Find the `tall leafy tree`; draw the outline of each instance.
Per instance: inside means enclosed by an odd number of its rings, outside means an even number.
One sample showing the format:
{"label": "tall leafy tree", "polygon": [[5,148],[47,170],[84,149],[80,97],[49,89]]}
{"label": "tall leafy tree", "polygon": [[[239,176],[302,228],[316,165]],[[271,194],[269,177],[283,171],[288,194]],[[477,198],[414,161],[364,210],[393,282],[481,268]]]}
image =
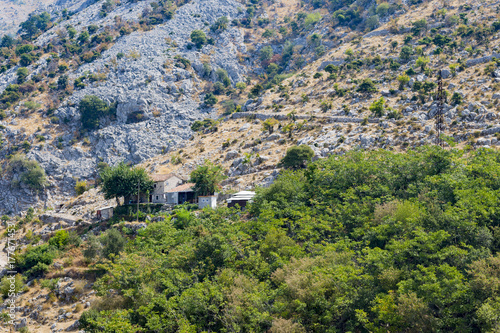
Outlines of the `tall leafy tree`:
{"label": "tall leafy tree", "polygon": [[147,173],[144,168],[132,167],[122,162],[114,167],[106,167],[101,171],[100,176],[102,180],[102,191],[104,194],[106,199],[110,199],[115,198],[118,204],[120,204],[119,199],[121,197],[131,196],[137,193],[138,188],[140,187],[141,192],[151,191],[153,188],[153,181]]}
{"label": "tall leafy tree", "polygon": [[222,166],[214,164],[206,159],[204,164],[199,166],[191,173],[190,178],[190,182],[195,183],[194,189],[197,195],[210,195],[218,191],[220,182],[226,178]]}
{"label": "tall leafy tree", "polygon": [[310,147],[306,145],[302,145],[300,146],[294,146],[288,149],[285,156],[280,163],[283,167],[291,169],[297,169],[304,168],[307,162],[310,162],[314,155],[314,151]]}

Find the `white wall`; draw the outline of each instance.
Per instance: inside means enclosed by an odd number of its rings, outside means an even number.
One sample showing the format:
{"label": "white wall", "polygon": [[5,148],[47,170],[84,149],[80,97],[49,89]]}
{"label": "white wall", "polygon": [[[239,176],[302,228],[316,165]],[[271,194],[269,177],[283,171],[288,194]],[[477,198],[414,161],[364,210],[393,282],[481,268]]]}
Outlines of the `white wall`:
{"label": "white wall", "polygon": [[211,207],[211,208],[215,209],[217,205],[217,196],[199,196],[198,199],[198,206],[201,210],[202,209],[207,206]]}

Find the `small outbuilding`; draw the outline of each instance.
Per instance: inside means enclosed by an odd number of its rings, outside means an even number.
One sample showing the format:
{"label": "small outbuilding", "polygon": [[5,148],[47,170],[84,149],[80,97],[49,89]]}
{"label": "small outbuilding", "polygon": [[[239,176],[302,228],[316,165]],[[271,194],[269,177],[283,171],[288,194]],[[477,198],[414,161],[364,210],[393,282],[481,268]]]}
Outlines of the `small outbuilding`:
{"label": "small outbuilding", "polygon": [[114,206],[109,206],[107,207],[99,208],[96,213],[98,219],[101,220],[107,220],[113,217]]}
{"label": "small outbuilding", "polygon": [[213,209],[215,209],[217,205],[217,195],[212,195],[214,196],[198,196],[198,205],[199,209],[203,209],[203,208],[208,206],[212,208]]}
{"label": "small outbuilding", "polygon": [[180,185],[174,188],[167,191],[166,194],[167,204],[171,204],[176,205],[182,204],[186,202],[191,203],[195,203],[195,193],[192,187],[196,184],[192,183],[185,183],[187,184]]}
{"label": "small outbuilding", "polygon": [[255,195],[255,192],[251,191],[242,191],[237,193],[236,193],[230,197],[227,201],[227,206],[229,207],[233,207],[237,204],[242,208],[246,207],[247,203],[252,201]]}

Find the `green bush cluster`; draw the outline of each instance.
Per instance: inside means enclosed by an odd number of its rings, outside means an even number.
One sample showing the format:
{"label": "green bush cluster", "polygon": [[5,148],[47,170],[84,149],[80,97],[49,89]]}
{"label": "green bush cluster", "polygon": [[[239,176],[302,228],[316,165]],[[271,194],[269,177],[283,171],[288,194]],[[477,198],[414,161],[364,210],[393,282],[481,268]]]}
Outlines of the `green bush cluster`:
{"label": "green bush cluster", "polygon": [[94,95],[88,95],[80,100],[79,105],[79,111],[81,115],[81,123],[83,128],[92,130],[98,128],[100,123],[101,118],[108,115],[112,115],[115,111],[113,105],[109,105],[98,97]]}
{"label": "green bush cluster", "polygon": [[7,171],[16,176],[16,177],[12,179],[11,184],[15,185],[19,182],[27,186],[33,190],[38,191],[42,190],[47,183],[47,178],[44,169],[39,165],[37,161],[33,160],[28,160],[24,155],[18,154],[10,158],[8,166]]}
{"label": "green bush cluster", "polygon": [[179,209],[176,218],[148,224],[113,261],[101,266],[105,273],[95,282],[95,287],[110,305],[88,311],[81,317],[81,329],[89,330],[113,324],[130,331],[229,331],[246,332],[449,331],[472,332],[493,330],[498,324],[500,260],[499,204],[500,192],[500,153],[486,149],[470,152],[429,146],[405,153],[353,151],[309,164],[306,169],[284,171],[271,187],[259,189],[245,216],[237,209],[222,208],[193,214]]}

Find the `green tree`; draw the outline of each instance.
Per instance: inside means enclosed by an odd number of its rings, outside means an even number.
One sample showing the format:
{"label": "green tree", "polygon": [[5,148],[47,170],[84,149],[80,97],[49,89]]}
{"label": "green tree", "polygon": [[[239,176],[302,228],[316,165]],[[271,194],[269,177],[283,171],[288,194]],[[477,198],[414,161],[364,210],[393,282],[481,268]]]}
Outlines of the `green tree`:
{"label": "green tree", "polygon": [[228,75],[227,71],[221,68],[218,68],[215,73],[219,81],[223,83],[224,85],[224,87],[228,87],[231,85],[231,81]]}
{"label": "green tree", "polygon": [[402,47],[400,53],[399,58],[404,61],[408,61],[411,57],[413,53],[413,50],[411,46],[406,45]]}
{"label": "green tree", "polygon": [[116,228],[111,228],[106,231],[101,237],[100,241],[102,245],[102,254],[104,257],[109,259],[111,255],[118,255],[125,247],[127,241],[122,235]]}
{"label": "green tree", "polygon": [[410,79],[408,75],[404,74],[398,76],[397,79],[399,83],[399,90],[404,90],[405,87],[408,83]]}
{"label": "green tree", "polygon": [[310,162],[314,155],[314,151],[310,147],[306,145],[299,146],[295,146],[288,148],[285,157],[280,161],[280,165],[285,168],[291,169],[295,169],[304,168],[308,162]]}
{"label": "green tree", "polygon": [[6,275],[3,276],[0,282],[0,294],[6,299],[10,297],[11,297],[13,292],[18,293],[19,293],[26,289],[25,283],[26,277],[25,277],[20,274],[16,274],[13,280]]}
{"label": "green tree", "polygon": [[101,191],[103,192],[106,199],[110,199],[115,198],[119,205],[119,197],[130,197],[136,195],[139,188],[144,193],[153,190],[153,182],[147,173],[144,168],[132,167],[122,162],[114,167],[105,167],[100,173],[100,177],[102,181],[102,187]]}
{"label": "green tree", "polygon": [[376,11],[377,15],[378,15],[382,17],[386,16],[389,12],[390,6],[387,2],[382,2],[377,6]]}
{"label": "green tree", "polygon": [[67,28],[66,29],[71,40],[72,39],[77,35],[77,30],[72,26],[67,26]]}
{"label": "green tree", "polygon": [[99,124],[99,119],[104,116],[108,113],[109,109],[108,105],[102,100],[98,97],[94,95],[88,95],[80,100],[79,106],[79,110],[81,115],[81,119],[82,127],[86,129],[94,129],[98,128]]}
{"label": "green tree", "polygon": [[27,20],[20,25],[21,29],[20,30],[23,39],[32,39],[38,35],[38,34],[47,30],[52,26],[50,14],[44,12],[37,15],[33,15]]}
{"label": "green tree", "polygon": [[263,89],[262,85],[258,84],[256,84],[251,88],[250,92],[252,95],[257,96],[261,93]]}
{"label": "green tree", "polygon": [[75,191],[77,196],[81,195],[89,189],[89,188],[86,181],[77,181],[75,187]]}
{"label": "green tree", "polygon": [[367,78],[368,79],[364,79],[362,83],[358,86],[357,91],[365,93],[372,93],[377,91],[376,85],[375,84],[371,79]]}
{"label": "green tree", "polygon": [[12,36],[8,35],[4,35],[1,40],[0,45],[2,47],[6,47],[8,48],[14,45],[15,40]]}
{"label": "green tree", "polygon": [[29,66],[33,61],[33,59],[31,55],[29,54],[22,54],[20,58],[20,62],[19,62],[21,66]]}
{"label": "green tree", "polygon": [[17,81],[20,85],[22,83],[26,80],[26,78],[29,74],[29,72],[27,68],[25,67],[21,67],[16,70],[17,77]]}
{"label": "green tree", "polygon": [[261,61],[267,61],[271,59],[273,57],[274,53],[272,48],[270,47],[272,46],[266,46],[262,48],[260,52],[260,56],[259,56]]}
{"label": "green tree", "polygon": [[236,83],[236,87],[240,92],[240,93],[244,91],[246,89],[247,85],[243,82],[238,82]]}
{"label": "green tree", "polygon": [[199,48],[202,48],[203,45],[206,44],[206,40],[207,41],[205,33],[201,30],[193,30],[191,33],[190,37],[192,42]]}
{"label": "green tree", "polygon": [[[19,181],[27,186],[32,190],[39,191],[43,189],[47,183],[47,178],[44,169],[39,165],[37,161],[33,160],[28,160],[24,155],[18,154],[10,158],[9,164],[7,170],[16,176]],[[12,183],[14,185],[14,178]]]}
{"label": "green tree", "polygon": [[274,30],[270,29],[265,29],[264,33],[262,35],[263,38],[269,38],[274,36]]}
{"label": "green tree", "polygon": [[384,111],[385,99],[382,97],[381,96],[378,100],[372,101],[374,102],[370,105],[369,110],[377,117],[381,117],[384,115]]}
{"label": "green tree", "polygon": [[346,56],[347,54],[348,59],[352,59],[354,55],[354,50],[353,52],[352,48],[348,48],[344,53]]}
{"label": "green tree", "polygon": [[229,22],[228,18],[225,16],[221,16],[223,17],[218,18],[210,28],[212,31],[216,32],[220,32],[226,30]]}
{"label": "green tree", "polygon": [[451,103],[452,101],[453,105],[458,105],[462,103],[463,102],[463,98],[461,94],[457,92],[454,92],[451,98]]}
{"label": "green tree", "polygon": [[227,178],[224,174],[224,170],[221,165],[216,165],[209,161],[205,160],[204,164],[199,166],[191,172],[190,178],[189,182],[195,183],[194,188],[195,193],[202,196],[207,195],[212,195],[219,190],[219,185],[221,181]]}
{"label": "green tree", "polygon": [[369,31],[376,29],[380,24],[378,15],[369,16],[365,23],[366,29]]}
{"label": "green tree", "polygon": [[87,31],[83,31],[78,37],[78,39],[77,39],[80,44],[84,44],[88,41],[90,36],[88,32]]}
{"label": "green tree", "polygon": [[204,100],[204,104],[208,106],[212,106],[216,104],[218,101],[217,97],[212,94],[213,93],[209,93],[205,95]]}
{"label": "green tree", "polygon": [[313,33],[309,38],[310,38],[310,43],[314,46],[319,46],[323,37],[323,36],[317,33]]}
{"label": "green tree", "polygon": [[414,35],[416,36],[421,34],[422,32],[427,31],[428,25],[426,19],[424,18],[425,19],[418,20],[414,22],[412,22],[412,26],[411,30]]}
{"label": "green tree", "polygon": [[15,256],[17,269],[21,273],[25,276],[31,277],[35,277],[40,276],[47,272],[54,259],[56,255],[55,249],[48,244],[44,244],[39,246],[33,247],[28,247],[25,253],[19,254]]}
{"label": "green tree", "polygon": [[86,244],[85,250],[84,248],[83,252],[84,258],[89,261],[92,261],[101,254],[102,249],[102,245],[98,237],[93,234],[90,234]]}
{"label": "green tree", "polygon": [[431,60],[427,57],[424,57],[420,56],[416,61],[416,65],[422,68],[421,69],[423,72],[425,69],[425,68],[430,61]]}
{"label": "green tree", "polygon": [[65,230],[58,230],[54,235],[54,236],[50,238],[48,244],[59,249],[63,249],[67,244],[68,246],[69,239],[69,235],[67,231]]}
{"label": "green tree", "polygon": [[398,42],[394,40],[395,41],[391,41],[391,49],[394,51],[398,45]]}
{"label": "green tree", "polygon": [[325,68],[325,71],[331,74],[334,73],[338,72],[339,69],[338,66],[336,66],[332,64],[328,64]]}
{"label": "green tree", "polygon": [[274,118],[267,118],[263,123],[263,131],[268,131],[269,134],[272,134],[274,130],[274,125],[275,127],[278,123],[278,121]]}
{"label": "green tree", "polygon": [[57,83],[58,87],[59,90],[63,90],[67,89],[67,88],[69,84],[69,77],[66,75],[61,75],[58,79]]}

